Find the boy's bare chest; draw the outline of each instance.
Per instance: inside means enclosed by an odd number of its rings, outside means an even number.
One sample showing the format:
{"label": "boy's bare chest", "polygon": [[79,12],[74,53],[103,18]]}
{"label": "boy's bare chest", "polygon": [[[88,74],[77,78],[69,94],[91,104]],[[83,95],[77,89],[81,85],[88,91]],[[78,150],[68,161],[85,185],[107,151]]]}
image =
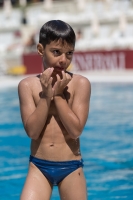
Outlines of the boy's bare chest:
{"label": "boy's bare chest", "polygon": [[[66,101],[70,108],[72,105],[73,99],[74,97],[72,89],[68,88],[70,89],[64,90],[63,95],[64,93],[64,97]],[[36,106],[37,106],[41,97],[41,91],[42,93],[41,89],[38,88],[38,92],[37,90],[34,94],[33,92],[33,97],[35,105]],[[50,108],[49,111],[49,115],[57,115],[57,112],[56,107],[54,101],[55,100],[51,100]]]}

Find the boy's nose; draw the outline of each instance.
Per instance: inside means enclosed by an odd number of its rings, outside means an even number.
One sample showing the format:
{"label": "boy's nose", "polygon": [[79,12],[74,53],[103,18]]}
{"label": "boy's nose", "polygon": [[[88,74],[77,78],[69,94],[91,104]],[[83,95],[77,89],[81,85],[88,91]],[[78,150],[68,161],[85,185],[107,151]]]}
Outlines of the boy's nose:
{"label": "boy's nose", "polygon": [[64,54],[63,53],[60,57],[59,63],[60,62],[61,64],[65,64],[66,62],[66,55]]}

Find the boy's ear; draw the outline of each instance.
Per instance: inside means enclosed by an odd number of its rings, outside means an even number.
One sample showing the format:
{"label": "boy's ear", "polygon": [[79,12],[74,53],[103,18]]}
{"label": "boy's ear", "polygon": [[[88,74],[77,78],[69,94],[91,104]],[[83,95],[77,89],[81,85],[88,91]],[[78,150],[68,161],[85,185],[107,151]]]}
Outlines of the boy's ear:
{"label": "boy's ear", "polygon": [[37,47],[37,51],[40,56],[43,56],[44,50],[44,48],[42,44],[40,43],[38,43]]}

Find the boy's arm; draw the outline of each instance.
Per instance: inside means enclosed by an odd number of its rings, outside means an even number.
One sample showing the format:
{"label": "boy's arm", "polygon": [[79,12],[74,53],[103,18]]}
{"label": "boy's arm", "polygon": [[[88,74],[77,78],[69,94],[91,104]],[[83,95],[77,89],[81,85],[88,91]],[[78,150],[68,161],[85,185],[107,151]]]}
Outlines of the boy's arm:
{"label": "boy's arm", "polygon": [[[20,82],[18,87],[18,91],[20,102],[20,107],[22,120],[26,131],[28,136],[33,139],[37,139],[40,135],[45,125],[47,118],[51,100],[52,95],[51,88],[52,88],[51,83],[52,79],[50,80],[49,78],[49,84],[47,84],[47,91],[49,90],[49,92],[46,92],[42,92],[42,95],[36,107],[35,105],[32,93],[30,86],[31,83],[25,79]],[[42,78],[41,82],[43,82],[43,74],[42,76],[41,74]],[[45,90],[44,89],[43,87],[43,91]],[[50,75],[49,76],[50,78]],[[44,87],[44,84],[43,86]]]}
{"label": "boy's arm", "polygon": [[79,137],[85,125],[86,121],[88,117],[89,107],[90,97],[91,91],[91,87],[90,83],[87,78],[81,77],[77,79],[77,80],[74,87],[75,89],[74,97],[72,105],[72,108],[70,108],[66,100],[63,96],[64,95],[55,95],[54,98],[55,104],[61,121],[71,138],[75,139]]}

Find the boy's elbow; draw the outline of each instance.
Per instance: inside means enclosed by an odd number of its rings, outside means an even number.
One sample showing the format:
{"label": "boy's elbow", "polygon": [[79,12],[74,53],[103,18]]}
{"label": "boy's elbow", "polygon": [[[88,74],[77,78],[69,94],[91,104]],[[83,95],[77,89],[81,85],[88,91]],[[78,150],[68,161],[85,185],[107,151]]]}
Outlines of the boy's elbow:
{"label": "boy's elbow", "polygon": [[76,139],[79,138],[82,133],[82,131],[76,131],[72,133],[71,137],[72,139]]}
{"label": "boy's elbow", "polygon": [[73,131],[71,128],[71,135],[72,139],[76,139],[79,138],[82,133],[84,126],[83,127],[82,123],[79,122],[76,126],[75,124],[75,128],[74,126]]}
{"label": "boy's elbow", "polygon": [[25,128],[27,134],[29,138],[34,139],[32,140],[37,140],[39,136],[38,135],[37,133],[32,130],[28,130],[28,128]]}
{"label": "boy's elbow", "polygon": [[28,137],[34,140],[37,140],[38,139],[38,135],[35,135],[37,134],[27,132]]}
{"label": "boy's elbow", "polygon": [[79,138],[79,136],[72,135],[71,138],[75,140]]}

